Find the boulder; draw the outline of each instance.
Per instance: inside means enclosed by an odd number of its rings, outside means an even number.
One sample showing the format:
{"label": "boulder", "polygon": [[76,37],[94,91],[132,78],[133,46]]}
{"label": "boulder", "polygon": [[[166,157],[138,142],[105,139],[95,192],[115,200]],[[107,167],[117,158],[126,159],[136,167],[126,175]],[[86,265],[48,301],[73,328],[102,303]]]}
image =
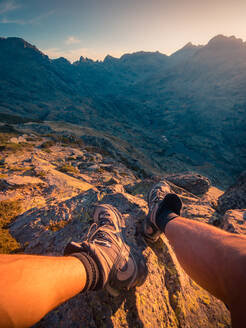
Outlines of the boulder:
{"label": "boulder", "polygon": [[244,171],[238,178],[235,184],[228,188],[224,194],[218,199],[218,211],[223,214],[228,210],[231,209],[242,209],[246,208],[246,171]]}
{"label": "boulder", "polygon": [[246,209],[239,209],[235,210],[228,210],[224,215],[221,224],[221,228],[228,231],[232,233],[245,234],[246,234]]}
{"label": "boulder", "polygon": [[180,187],[185,189],[194,194],[198,196],[205,194],[208,190],[211,184],[208,178],[205,177],[198,174],[192,173],[188,173],[186,174],[178,174],[172,175],[165,177],[167,181],[169,181]]}
{"label": "boulder", "polygon": [[20,187],[29,185],[33,185],[44,184],[44,181],[36,177],[27,176],[23,176],[14,175],[7,177],[3,179],[6,184],[13,188],[14,187]]}

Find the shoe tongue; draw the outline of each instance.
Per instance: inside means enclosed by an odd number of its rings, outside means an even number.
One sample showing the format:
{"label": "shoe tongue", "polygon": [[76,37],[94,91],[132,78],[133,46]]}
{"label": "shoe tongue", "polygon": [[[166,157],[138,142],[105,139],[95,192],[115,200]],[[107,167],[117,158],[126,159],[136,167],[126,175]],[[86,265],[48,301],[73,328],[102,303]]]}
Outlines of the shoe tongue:
{"label": "shoe tongue", "polygon": [[98,225],[101,227],[105,226],[109,226],[115,228],[115,227],[112,221],[108,219],[110,218],[106,217],[101,217],[100,219],[99,217],[99,221]]}
{"label": "shoe tongue", "polygon": [[99,219],[99,224],[100,226],[107,225],[112,225],[109,219],[104,217]]}

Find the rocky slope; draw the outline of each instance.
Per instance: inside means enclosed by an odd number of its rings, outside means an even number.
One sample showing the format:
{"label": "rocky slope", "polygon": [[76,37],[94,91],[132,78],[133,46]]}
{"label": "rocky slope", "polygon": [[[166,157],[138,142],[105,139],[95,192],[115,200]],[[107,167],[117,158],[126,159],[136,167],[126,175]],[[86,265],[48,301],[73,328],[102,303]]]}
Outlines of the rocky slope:
{"label": "rocky slope", "polygon": [[[54,141],[53,137],[24,130],[25,132],[1,134],[0,191],[0,213],[3,217],[3,209],[8,205],[10,209],[18,201],[22,208],[14,208],[12,218],[0,229],[9,231],[18,244],[10,243],[8,252],[21,252],[33,254],[61,255],[65,246],[71,239],[77,241],[84,237],[92,220],[93,207],[99,203],[110,203],[120,210],[125,220],[125,234],[129,243],[134,251],[144,253],[149,273],[146,281],[142,286],[113,298],[104,291],[90,292],[76,296],[53,311],[37,324],[36,327],[185,327],[230,327],[230,316],[224,305],[192,281],[181,268],[165,236],[151,248],[142,241],[139,227],[147,212],[146,194],[151,187],[160,177],[143,175],[137,167],[131,169],[111,155],[100,150],[64,137]],[[171,189],[181,197],[184,203],[183,216],[208,223],[219,217],[216,211],[218,198],[224,192],[214,187],[207,178],[191,174],[166,177]]]}
{"label": "rocky slope", "polygon": [[192,170],[207,176],[218,186],[225,187],[232,183],[246,166],[245,147],[246,100],[245,95],[246,76],[245,71],[246,45],[243,41],[234,37],[225,37],[220,35],[210,40],[208,44],[203,46],[194,46],[190,43],[170,57],[159,53],[140,52],[133,54],[127,54],[118,59],[107,56],[103,62],[96,62],[82,57],[73,65],[63,58],[51,60],[28,42],[18,38],[0,38],[0,114],[9,114],[9,121],[17,119],[13,115],[32,120],[47,121],[63,121],[94,129],[121,139],[129,144],[148,157],[154,167],[161,172],[177,173]]}

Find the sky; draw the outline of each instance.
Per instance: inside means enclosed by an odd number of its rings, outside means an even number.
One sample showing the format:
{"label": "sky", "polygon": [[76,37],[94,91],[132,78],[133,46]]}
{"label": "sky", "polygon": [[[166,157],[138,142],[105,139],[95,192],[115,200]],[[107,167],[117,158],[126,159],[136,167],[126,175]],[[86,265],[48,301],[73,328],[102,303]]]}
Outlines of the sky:
{"label": "sky", "polygon": [[196,44],[206,44],[210,39],[219,34],[229,36],[233,35],[246,41],[246,0],[0,0],[0,37],[8,37],[12,36],[20,37],[33,44],[51,58],[64,57],[73,62],[81,56],[102,60],[108,54],[118,58],[125,53],[130,53],[138,51],[157,51],[169,55],[181,48],[189,42]]}

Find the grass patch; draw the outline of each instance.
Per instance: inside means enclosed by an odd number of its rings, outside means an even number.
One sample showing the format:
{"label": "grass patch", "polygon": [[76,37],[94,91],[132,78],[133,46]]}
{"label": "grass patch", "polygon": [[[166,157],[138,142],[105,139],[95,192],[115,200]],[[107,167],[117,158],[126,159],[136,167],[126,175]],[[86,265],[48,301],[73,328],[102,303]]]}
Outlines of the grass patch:
{"label": "grass patch", "polygon": [[50,225],[48,226],[49,230],[53,231],[54,232],[59,231],[59,230],[64,228],[69,222],[64,220],[62,220],[58,222],[50,222]]}
{"label": "grass patch", "polygon": [[52,142],[56,143],[65,147],[70,146],[75,148],[79,148],[84,147],[84,143],[81,139],[77,137],[72,135],[68,136],[66,136],[55,134],[57,135],[51,134],[47,134],[43,136],[50,138]]}
{"label": "grass patch", "polygon": [[97,153],[101,154],[103,156],[111,156],[110,152],[105,149],[102,148],[97,146],[85,146],[84,148],[87,152],[94,153],[96,152]]}
{"label": "grass patch", "polygon": [[47,141],[45,141],[45,142],[41,144],[40,148],[44,150],[44,149],[48,149],[56,144],[55,141],[51,140]]}
{"label": "grass patch", "polygon": [[24,172],[32,169],[32,167],[30,166],[21,166],[13,165],[11,166],[10,166],[7,168],[11,171]]}
{"label": "grass patch", "polygon": [[12,114],[8,114],[1,112],[0,115],[0,121],[3,122],[11,124],[16,124],[30,122],[42,122],[42,121],[37,119],[24,117]]}
{"label": "grass patch", "polygon": [[78,173],[78,169],[73,166],[68,164],[65,164],[61,166],[57,169],[61,172],[66,173]]}
{"label": "grass patch", "polygon": [[47,174],[47,172],[45,171],[38,171],[40,172],[36,172],[36,176],[42,178],[44,178]]}
{"label": "grass patch", "polygon": [[43,149],[43,151],[47,153],[51,153],[51,150],[49,149]]}
{"label": "grass patch", "polygon": [[16,250],[20,248],[20,244],[13,238],[7,229],[7,225],[11,223],[15,217],[21,213],[21,205],[19,201],[1,201],[0,204],[0,253],[2,253],[6,254],[15,252]]}
{"label": "grass patch", "polygon": [[20,151],[24,149],[30,149],[34,146],[33,145],[25,142],[19,143],[15,143],[10,141],[11,137],[15,137],[19,136],[15,133],[0,133],[0,151],[10,151],[14,153],[18,151]]}

